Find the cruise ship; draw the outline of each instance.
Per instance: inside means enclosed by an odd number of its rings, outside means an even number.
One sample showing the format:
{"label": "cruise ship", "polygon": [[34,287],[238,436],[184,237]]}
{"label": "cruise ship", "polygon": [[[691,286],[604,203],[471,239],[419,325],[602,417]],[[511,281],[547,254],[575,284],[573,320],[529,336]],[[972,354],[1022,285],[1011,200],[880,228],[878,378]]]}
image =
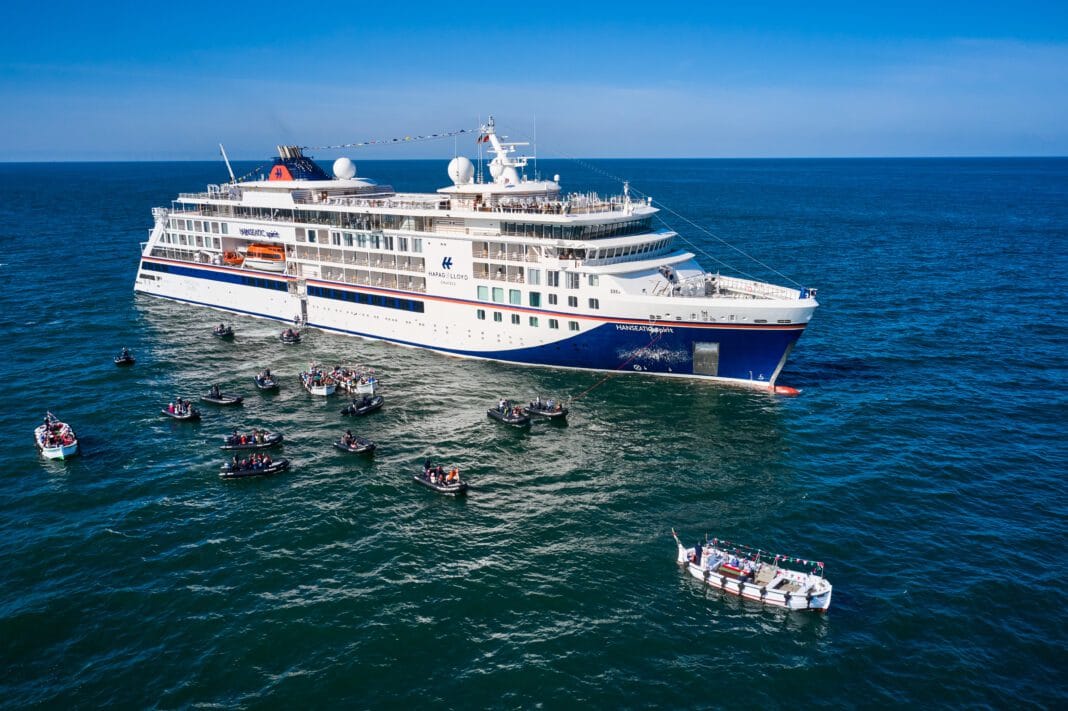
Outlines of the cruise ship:
{"label": "cruise ship", "polygon": [[350,158],[336,159],[331,176],[297,146],[279,146],[278,156],[259,179],[239,181],[207,186],[206,192],[179,194],[169,207],[153,208],[154,226],[142,249],[134,288],[137,293],[283,322],[298,320],[307,327],[461,356],[530,365],[688,377],[772,390],[788,356],[818,306],[814,290],[792,288],[706,271],[673,230],[655,226],[652,198],[636,199],[624,183],[619,196],[563,192],[558,181],[526,177],[527,158],[516,153],[524,143],[501,140],[491,118],[477,136],[491,158],[485,180],[467,157],[452,158],[447,171],[451,184],[432,193],[404,193],[371,179],[358,176]]}

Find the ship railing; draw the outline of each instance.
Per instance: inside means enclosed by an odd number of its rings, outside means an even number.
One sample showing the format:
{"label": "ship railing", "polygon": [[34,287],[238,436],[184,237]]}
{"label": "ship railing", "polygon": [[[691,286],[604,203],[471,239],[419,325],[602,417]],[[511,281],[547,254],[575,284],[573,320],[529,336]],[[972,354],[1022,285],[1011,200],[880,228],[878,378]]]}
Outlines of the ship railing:
{"label": "ship railing", "polygon": [[794,300],[802,298],[802,294],[799,290],[758,281],[709,273],[680,280],[672,286],[664,281],[652,292],[656,295],[671,297],[702,298],[767,299]]}
{"label": "ship railing", "polygon": [[[542,214],[553,215],[575,215],[632,211],[637,206],[645,205],[645,202],[630,202],[621,197],[601,198],[595,195],[574,195],[562,200],[506,198],[494,204],[466,205],[468,201],[433,198],[420,199],[389,197],[324,197],[296,190],[293,194],[294,203],[305,204],[313,202],[330,205],[365,208],[408,209],[442,211],[460,210],[466,207],[477,212],[532,215]],[[208,197],[203,193],[187,195],[191,197]]]}
{"label": "ship railing", "polygon": [[448,201],[436,198],[421,200],[414,199],[353,197],[330,197],[320,202],[330,205],[356,207],[398,209],[441,210],[449,210]]}

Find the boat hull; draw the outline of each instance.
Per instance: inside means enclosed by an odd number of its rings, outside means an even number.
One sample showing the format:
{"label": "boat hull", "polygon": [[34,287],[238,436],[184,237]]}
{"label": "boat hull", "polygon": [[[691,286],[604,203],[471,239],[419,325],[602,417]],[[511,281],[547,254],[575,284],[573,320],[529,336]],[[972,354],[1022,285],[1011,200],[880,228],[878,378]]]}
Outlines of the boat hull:
{"label": "boat hull", "polygon": [[288,471],[290,467],[288,460],[282,460],[274,462],[269,466],[258,469],[232,469],[228,465],[224,465],[220,468],[219,477],[225,479],[237,479],[268,476],[283,472]]}
{"label": "boat hull", "polygon": [[384,405],[384,398],[381,396],[375,396],[370,404],[364,406],[356,407],[350,405],[340,411],[342,415],[351,416],[363,416],[379,410]]}
{"label": "boat hull", "polygon": [[235,406],[243,404],[243,396],[223,396],[216,398],[209,396],[201,396],[200,401],[207,403],[222,406]]}
{"label": "boat hull", "polygon": [[201,417],[199,411],[194,411],[184,415],[181,415],[171,412],[164,408],[159,412],[166,416],[179,421],[199,421]]}
{"label": "boat hull", "polygon": [[[802,334],[816,304],[814,299],[772,302],[747,316],[749,324],[638,318],[640,311],[662,310],[664,303],[634,306],[613,316],[606,308],[594,315],[494,304],[492,308],[511,313],[524,325],[529,318],[541,319],[539,328],[514,326],[476,317],[486,303],[441,295],[365,287],[307,279],[306,325],[322,330],[431,350],[450,355],[527,365],[687,377],[771,391],[791,349]],[[246,271],[213,265],[199,265],[143,256],[135,291],[212,308],[292,323],[292,314],[302,312],[302,300],[289,274],[249,279]],[[543,326],[551,319],[563,325],[555,330]],[[754,324],[758,316],[768,324]],[[714,352],[714,358],[696,356]],[[679,305],[688,310],[702,308]]]}
{"label": "boat hull", "polygon": [[286,265],[284,261],[267,260],[250,257],[245,257],[243,264],[244,268],[248,270],[253,270],[274,273],[285,273]]}
{"label": "boat hull", "polygon": [[832,589],[821,594],[811,596],[767,590],[748,582],[743,582],[724,575],[714,573],[688,562],[684,565],[691,576],[718,590],[768,605],[791,610],[804,611],[826,612],[831,603]]}
{"label": "boat hull", "polygon": [[470,487],[467,482],[461,482],[454,484],[444,484],[446,485],[432,483],[424,477],[416,473],[413,478],[416,482],[440,494],[451,496],[465,495]]}
{"label": "boat hull", "polygon": [[497,421],[503,424],[515,427],[525,427],[531,425],[531,419],[529,415],[523,415],[517,416],[511,415],[507,415],[495,409],[487,409],[487,415],[489,418]]}
{"label": "boat hull", "polygon": [[37,446],[45,458],[55,460],[62,460],[77,454],[79,449],[77,439],[73,443],[57,447],[46,447],[39,445]]}
{"label": "boat hull", "polygon": [[269,433],[264,436],[264,441],[259,443],[253,442],[244,444],[224,442],[220,449],[230,451],[263,450],[279,446],[283,443],[284,439],[283,435],[279,433]]}
{"label": "boat hull", "polygon": [[346,445],[339,441],[332,442],[334,447],[346,453],[359,454],[369,454],[375,451],[376,447],[376,443],[366,440],[362,440],[353,445]]}
{"label": "boat hull", "polygon": [[[735,574],[725,574],[720,570],[708,568],[708,558],[702,560],[704,566],[692,561],[694,550],[683,547],[676,537],[677,561],[691,576],[720,591],[772,606],[790,610],[824,612],[830,607],[833,587],[821,577],[775,568],[776,574],[768,583],[758,583],[750,578],[742,578]],[[717,557],[715,561],[723,561],[724,557]]]}

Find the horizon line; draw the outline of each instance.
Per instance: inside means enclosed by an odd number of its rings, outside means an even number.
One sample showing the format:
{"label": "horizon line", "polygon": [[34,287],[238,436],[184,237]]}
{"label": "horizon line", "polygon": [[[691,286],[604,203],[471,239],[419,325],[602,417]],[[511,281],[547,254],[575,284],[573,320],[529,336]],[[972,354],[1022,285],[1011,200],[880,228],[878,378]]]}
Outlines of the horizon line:
{"label": "horizon line", "polygon": [[[902,155],[810,156],[695,156],[691,157],[663,156],[567,157],[539,156],[539,160],[654,160],[677,161],[702,160],[910,160],[979,160],[1002,159],[1068,159],[1068,154],[1060,155],[1024,154],[1018,155],[1008,154],[969,155],[937,154],[935,155]],[[63,159],[41,160],[10,160],[0,159],[0,165],[55,164],[143,163],[208,163],[223,162],[219,159],[168,158],[170,159],[92,159],[70,160]],[[361,161],[390,162],[446,161],[446,158],[362,158]],[[231,162],[262,162],[266,160],[273,160],[273,155],[270,159],[258,158],[231,158]]]}

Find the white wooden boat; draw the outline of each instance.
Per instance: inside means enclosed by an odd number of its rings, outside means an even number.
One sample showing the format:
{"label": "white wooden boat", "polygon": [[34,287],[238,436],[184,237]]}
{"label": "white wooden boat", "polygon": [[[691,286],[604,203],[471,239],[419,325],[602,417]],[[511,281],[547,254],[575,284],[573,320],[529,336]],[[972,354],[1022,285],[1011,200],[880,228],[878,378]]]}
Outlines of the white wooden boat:
{"label": "white wooden boat", "polygon": [[361,366],[336,366],[332,373],[337,381],[339,389],[352,394],[361,394],[374,395],[378,386],[378,381],[374,370]]}
{"label": "white wooden boat", "polygon": [[49,459],[64,459],[78,453],[78,440],[73,430],[69,425],[58,420],[51,413],[47,413],[46,422],[36,428],[34,432],[36,445],[44,456]]}
{"label": "white wooden boat", "polygon": [[[769,553],[762,550],[713,538],[711,542],[689,548],[684,547],[673,529],[672,533],[678,548],[677,563],[683,566],[692,576],[714,588],[768,605],[794,610],[809,610],[824,612],[831,606],[832,586],[823,576],[824,568],[822,562]],[[810,572],[788,568],[786,564],[812,568]]]}
{"label": "white wooden boat", "polygon": [[308,371],[300,373],[300,378],[303,385],[308,392],[314,395],[323,396],[330,396],[336,391],[337,383],[335,379],[329,374],[323,370],[321,366],[314,364],[310,366]]}
{"label": "white wooden boat", "polygon": [[364,374],[357,380],[350,385],[349,392],[356,394],[363,394],[374,395],[378,384],[378,380],[374,375]]}

